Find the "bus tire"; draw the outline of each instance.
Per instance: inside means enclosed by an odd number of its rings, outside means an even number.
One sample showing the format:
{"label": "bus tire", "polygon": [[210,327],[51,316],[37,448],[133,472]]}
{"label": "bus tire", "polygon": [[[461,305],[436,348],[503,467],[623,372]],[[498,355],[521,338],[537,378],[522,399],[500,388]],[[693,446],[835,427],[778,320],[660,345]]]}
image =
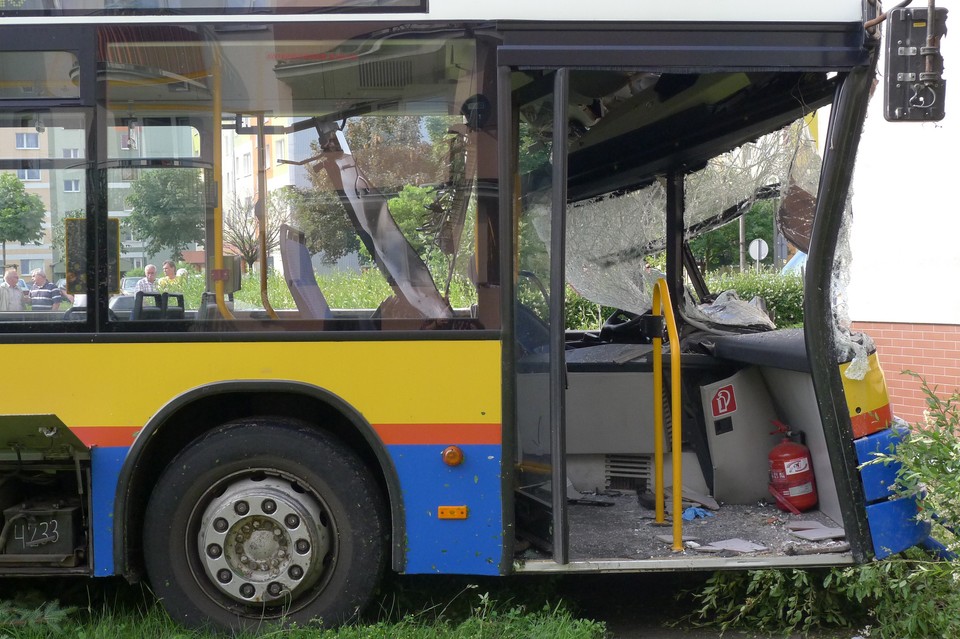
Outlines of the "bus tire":
{"label": "bus tire", "polygon": [[153,590],[173,619],[189,627],[210,627],[246,632],[274,624],[317,624],[335,626],[355,618],[369,602],[383,572],[388,550],[384,498],[370,471],[354,453],[334,437],[294,420],[268,418],[239,420],[219,427],[181,452],[163,472],[148,502],[143,535],[146,570]]}

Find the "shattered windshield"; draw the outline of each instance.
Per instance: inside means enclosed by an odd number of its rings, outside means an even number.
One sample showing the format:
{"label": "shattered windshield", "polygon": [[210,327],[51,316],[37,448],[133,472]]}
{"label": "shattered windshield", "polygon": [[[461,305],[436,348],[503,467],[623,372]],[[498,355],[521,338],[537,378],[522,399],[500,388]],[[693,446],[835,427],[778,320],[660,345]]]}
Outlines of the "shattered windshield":
{"label": "shattered windshield", "polygon": [[[595,303],[636,313],[645,313],[651,308],[653,283],[664,275],[650,266],[647,258],[665,249],[666,195],[665,180],[659,179],[640,189],[597,197],[572,204],[568,207],[566,242],[566,280],[579,294]],[[734,220],[749,209],[758,198],[787,193],[805,193],[812,203],[819,178],[820,160],[807,120],[799,120],[791,125],[712,159],[701,169],[688,174],[685,179],[685,240]],[[540,238],[549,238],[549,208],[539,206],[534,225]],[[807,214],[812,218],[811,205]]]}

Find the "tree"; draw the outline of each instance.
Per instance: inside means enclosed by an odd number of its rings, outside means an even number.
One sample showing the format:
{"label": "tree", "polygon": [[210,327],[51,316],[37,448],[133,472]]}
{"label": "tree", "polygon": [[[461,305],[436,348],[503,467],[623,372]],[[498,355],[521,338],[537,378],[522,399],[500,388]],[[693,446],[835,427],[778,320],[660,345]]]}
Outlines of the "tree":
{"label": "tree", "polygon": [[[237,200],[223,213],[223,242],[233,247],[250,268],[259,259],[260,245],[260,226],[253,205],[248,206]],[[268,194],[267,202],[266,249],[268,254],[279,246],[280,227],[290,219],[290,204],[289,199],[282,190]]]}
{"label": "tree", "polygon": [[278,198],[289,206],[290,216],[294,223],[305,235],[306,245],[311,253],[322,253],[328,261],[334,261],[348,254],[360,250],[360,240],[344,209],[339,196],[334,192],[325,174],[310,174],[315,184],[325,184],[327,188],[304,189],[293,186],[286,186],[276,192]]}
{"label": "tree", "polygon": [[[696,258],[704,263],[704,270],[709,270],[724,266],[739,265],[739,227],[737,220],[733,221],[691,240],[690,247]],[[769,246],[773,246],[773,223],[775,206],[778,200],[760,200],[755,202],[748,212],[744,214],[746,222],[746,236],[748,241],[759,238],[765,240]]]}
{"label": "tree", "polygon": [[171,168],[141,172],[140,178],[131,185],[131,193],[126,200],[133,207],[127,223],[137,239],[144,240],[147,253],[158,254],[165,248],[170,249],[176,262],[180,260],[184,249],[195,243],[203,243],[205,223],[205,201],[200,169]]}
{"label": "tree", "polygon": [[42,200],[36,195],[27,193],[23,184],[13,173],[0,173],[0,246],[2,246],[2,266],[6,267],[6,242],[11,242],[39,244],[42,237],[42,227],[45,216],[45,207]]}

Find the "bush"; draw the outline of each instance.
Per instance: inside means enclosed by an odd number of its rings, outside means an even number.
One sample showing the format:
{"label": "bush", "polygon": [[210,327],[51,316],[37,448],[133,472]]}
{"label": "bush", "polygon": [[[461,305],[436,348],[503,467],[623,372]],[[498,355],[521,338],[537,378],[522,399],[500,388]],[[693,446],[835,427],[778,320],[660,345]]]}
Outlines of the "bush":
{"label": "bush", "polygon": [[797,275],[772,272],[718,273],[707,274],[707,285],[712,292],[717,293],[727,290],[734,290],[741,299],[748,301],[757,296],[763,298],[778,328],[801,326],[803,322],[803,279]]}

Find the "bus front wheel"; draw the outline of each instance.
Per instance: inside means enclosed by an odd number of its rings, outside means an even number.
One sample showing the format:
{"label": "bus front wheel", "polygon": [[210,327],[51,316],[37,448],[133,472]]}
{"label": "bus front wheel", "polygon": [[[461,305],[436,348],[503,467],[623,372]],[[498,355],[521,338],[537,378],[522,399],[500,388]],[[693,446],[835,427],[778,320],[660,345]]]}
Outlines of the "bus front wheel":
{"label": "bus front wheel", "polygon": [[387,547],[383,497],[369,470],[353,452],[337,440],[296,421],[274,418],[262,420],[242,420],[219,427],[180,453],[163,472],[150,498],[144,524],[145,563],[151,586],[173,618],[190,627],[214,626],[232,630],[249,630],[273,623],[322,623],[330,627],[353,619],[369,601],[383,571]]}

